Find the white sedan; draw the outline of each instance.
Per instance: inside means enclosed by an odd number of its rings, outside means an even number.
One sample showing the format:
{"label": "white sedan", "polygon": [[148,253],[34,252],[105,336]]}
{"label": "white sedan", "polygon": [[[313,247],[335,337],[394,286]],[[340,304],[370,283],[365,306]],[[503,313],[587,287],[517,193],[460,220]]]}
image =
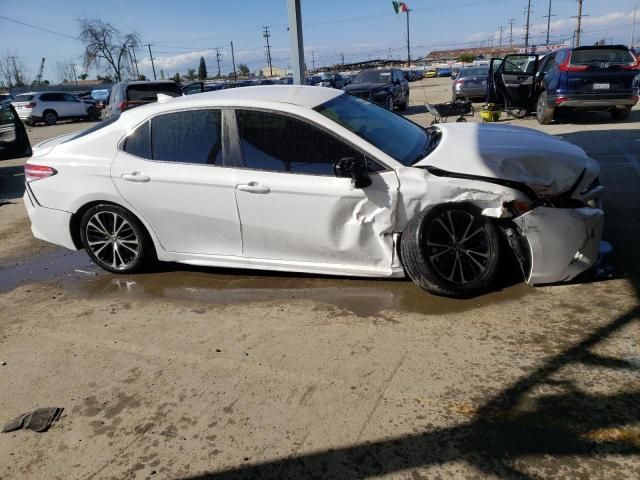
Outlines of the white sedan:
{"label": "white sedan", "polygon": [[423,289],[444,296],[471,296],[487,289],[511,250],[520,264],[526,281],[534,284],[567,281],[594,265],[598,256],[604,215],[599,206],[599,166],[578,147],[548,135],[519,127],[476,124],[442,124],[425,129],[394,113],[339,90],[300,86],[268,86],[232,89],[160,101],[122,113],[118,119],[102,123],[82,133],[55,138],[37,145],[25,168],[27,184],[24,198],[35,237],[72,249],[85,249],[95,263],[114,273],[138,272],[154,259],[204,266],[232,267],[355,276],[400,277],[406,274]]}

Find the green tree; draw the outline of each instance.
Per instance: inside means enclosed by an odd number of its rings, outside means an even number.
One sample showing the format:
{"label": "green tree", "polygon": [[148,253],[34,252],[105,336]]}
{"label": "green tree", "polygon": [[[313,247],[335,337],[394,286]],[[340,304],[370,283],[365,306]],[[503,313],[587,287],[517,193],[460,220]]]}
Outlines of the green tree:
{"label": "green tree", "polygon": [[198,71],[198,79],[201,80],[205,80],[207,77],[207,72],[205,60],[202,56],[200,59]]}
{"label": "green tree", "polygon": [[250,71],[248,66],[245,64],[239,64],[238,67],[238,71],[240,76],[247,77],[250,75]]}
{"label": "green tree", "polygon": [[187,78],[190,82],[191,81],[195,80],[196,76],[196,70],[194,69],[188,69],[187,72]]}
{"label": "green tree", "polygon": [[78,74],[78,78],[81,80],[86,80],[88,78],[88,74],[87,73],[83,73],[79,75]]}
{"label": "green tree", "polygon": [[180,84],[181,81],[180,74],[177,72],[171,79],[178,84]]}
{"label": "green tree", "polygon": [[475,57],[472,53],[462,53],[458,58],[459,61],[462,62],[466,63],[470,63],[474,61]]}

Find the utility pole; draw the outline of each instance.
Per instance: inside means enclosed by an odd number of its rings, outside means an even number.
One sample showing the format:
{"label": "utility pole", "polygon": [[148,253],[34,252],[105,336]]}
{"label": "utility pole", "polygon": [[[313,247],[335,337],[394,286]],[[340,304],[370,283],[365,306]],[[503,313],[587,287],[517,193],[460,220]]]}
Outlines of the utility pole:
{"label": "utility pole", "polygon": [[493,47],[494,37],[493,33],[492,35],[489,35],[487,43],[489,47],[490,46]]}
{"label": "utility pole", "polygon": [[578,13],[577,17],[571,17],[573,18],[577,18],[577,27],[575,41],[575,47],[579,47],[580,45],[581,23],[583,15],[582,12],[583,0],[578,0]]}
{"label": "utility pole", "polygon": [[221,76],[220,63],[220,57],[219,48],[216,48],[216,56],[218,71],[218,78],[222,77]]}
{"label": "utility pole", "polygon": [[135,52],[135,48],[131,46],[130,49],[131,54],[132,52],[133,58],[133,62],[135,66],[136,78],[138,81],[140,78],[140,76],[138,66],[138,62],[136,58]]}
{"label": "utility pole", "polygon": [[234,52],[233,41],[231,41],[230,44],[232,59],[233,72],[234,78],[234,82],[237,81],[237,76],[236,72],[235,59]]}
{"label": "utility pole", "polygon": [[552,9],[552,0],[549,0],[548,7],[548,15],[543,18],[547,18],[547,22],[546,41],[546,45],[549,45],[550,37],[550,25],[551,17],[557,16],[551,13]]}
{"label": "utility pole", "polygon": [[515,22],[515,20],[514,18],[510,18],[508,21],[510,26],[509,41],[509,45],[512,46],[513,34],[513,26]]}
{"label": "utility pole", "polygon": [[526,10],[526,16],[525,37],[525,53],[528,53],[529,41],[530,22],[531,10],[531,0],[528,0],[528,4]]}
{"label": "utility pole", "polygon": [[409,16],[410,10],[408,7],[406,10],[406,18],[407,38],[407,49],[408,67],[410,68],[411,64],[410,43],[410,37]]}
{"label": "utility pole", "polygon": [[313,51],[311,52],[312,56],[312,66],[314,73],[315,71],[315,51]]}
{"label": "utility pole", "polygon": [[69,65],[72,67],[74,75],[75,84],[78,85],[78,82],[76,72],[76,64],[73,63]]}
{"label": "utility pole", "polygon": [[267,49],[266,55],[267,53],[267,60],[270,72],[270,77],[274,76],[273,75],[272,66],[272,61],[271,57],[269,40],[270,36],[269,28],[270,27],[267,26],[263,27],[263,36],[266,40],[266,44],[265,48]]}
{"label": "utility pole", "polygon": [[301,5],[301,0],[288,0],[288,14],[291,49],[293,83],[297,85],[305,85],[305,76],[306,66],[304,58],[303,32],[302,28]]}
{"label": "utility pole", "polygon": [[632,50],[634,46],[635,32],[636,17],[637,11],[637,6],[635,6],[634,9],[633,21],[630,39],[629,46]]}
{"label": "utility pole", "polygon": [[156,74],[153,58],[151,50],[151,44],[147,44],[149,50],[150,58],[152,65],[154,80],[156,80],[157,79]]}
{"label": "utility pole", "polygon": [[504,29],[504,26],[500,26],[499,29],[499,46],[502,46],[502,41]]}
{"label": "utility pole", "polygon": [[389,60],[392,60],[392,55],[391,48],[388,49],[389,53]]}
{"label": "utility pole", "polygon": [[340,53],[341,59],[341,65],[344,65],[344,53]]}

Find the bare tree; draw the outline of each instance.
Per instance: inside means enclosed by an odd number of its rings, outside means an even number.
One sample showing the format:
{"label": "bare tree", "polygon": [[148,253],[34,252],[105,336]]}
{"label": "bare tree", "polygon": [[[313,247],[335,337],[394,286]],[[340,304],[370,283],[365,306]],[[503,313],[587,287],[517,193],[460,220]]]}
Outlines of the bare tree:
{"label": "bare tree", "polygon": [[8,87],[21,87],[30,84],[30,76],[22,60],[16,54],[4,53],[0,58],[0,80]]}
{"label": "bare tree", "polygon": [[56,62],[54,70],[57,78],[60,83],[73,83],[75,79],[73,67],[71,62],[65,61],[60,62]]}
{"label": "bare tree", "polygon": [[79,38],[85,44],[84,63],[85,70],[94,67],[98,68],[105,67],[108,73],[113,75],[114,81],[121,81],[125,75],[131,75],[132,60],[130,56],[130,48],[137,49],[140,45],[140,39],[137,33],[123,33],[111,24],[97,19],[81,19],[80,24],[80,31]]}

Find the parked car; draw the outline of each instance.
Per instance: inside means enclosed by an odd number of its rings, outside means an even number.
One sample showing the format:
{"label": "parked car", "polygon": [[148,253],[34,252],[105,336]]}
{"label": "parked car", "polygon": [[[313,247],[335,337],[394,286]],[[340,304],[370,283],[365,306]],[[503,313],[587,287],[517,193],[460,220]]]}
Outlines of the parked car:
{"label": "parked car", "polygon": [[11,103],[14,99],[13,95],[12,95],[9,93],[0,93],[0,105]]}
{"label": "parked car", "polygon": [[322,77],[319,75],[314,75],[306,77],[306,84],[312,86],[318,85],[316,84],[321,81]]}
{"label": "parked car", "polygon": [[404,77],[401,70],[397,69],[378,69],[374,70],[364,70],[357,74],[352,80],[350,84],[344,87],[344,91],[356,96],[384,106],[390,110],[394,110],[397,106],[400,110],[406,110],[409,102],[409,86],[407,81]]}
{"label": "parked car", "polygon": [[638,96],[634,93],[633,82],[640,69],[640,63],[625,45],[604,45],[560,49],[549,54],[541,60],[538,55],[508,55],[497,67],[492,60],[489,90],[494,99],[530,111],[535,110],[538,121],[542,124],[551,123],[558,110],[609,111],[614,120],[622,120],[629,117],[631,109],[638,101]]}
{"label": "parked car", "polygon": [[345,79],[338,73],[321,73],[320,76],[320,80],[315,84],[316,86],[332,88],[341,89],[345,86]]}
{"label": "parked car", "polygon": [[438,67],[436,70],[438,78],[439,77],[444,77],[451,76],[452,71],[450,67]]}
{"label": "parked car", "polygon": [[437,70],[434,68],[429,68],[425,73],[425,78],[434,78],[438,76]]}
{"label": "parked car", "polygon": [[91,120],[97,118],[97,113],[92,105],[84,102],[72,94],[64,92],[46,91],[48,92],[30,92],[17,95],[12,103],[21,119],[27,124],[32,125],[39,123],[44,123],[48,125],[52,125],[56,124],[58,120],[71,119],[78,119]]}
{"label": "parked car", "polygon": [[157,95],[158,93],[175,97],[182,95],[182,89],[173,81],[165,80],[167,81],[143,81],[119,82],[113,85],[106,105],[102,112],[102,119],[104,120],[113,117],[119,116],[122,112],[138,106],[157,101]]}
{"label": "parked car", "polygon": [[512,252],[519,260],[527,281],[536,284],[570,280],[597,262],[604,212],[596,207],[603,188],[598,183],[599,165],[578,147],[550,135],[520,127],[471,123],[440,124],[426,129],[377,105],[335,89],[278,86],[226,90],[167,100],[140,107],[86,131],[55,138],[39,144],[25,166],[26,188],[24,199],[35,237],[75,250],[83,248],[97,265],[116,274],[141,271],[154,259],[200,265],[374,277],[409,277],[425,290],[446,296],[470,296],[490,288],[497,272]]}
{"label": "parked car", "polygon": [[95,101],[96,109],[100,112],[106,105],[109,97],[110,89],[95,89],[90,92],[90,97]]}
{"label": "parked car", "polygon": [[413,72],[414,71],[406,70],[402,70],[402,73],[404,77],[408,82],[412,82],[416,80],[416,78]]}
{"label": "parked car", "polygon": [[278,81],[279,84],[287,85],[291,85],[293,84],[293,80],[292,76],[284,76],[286,77],[281,77]]}
{"label": "parked car", "polygon": [[452,99],[454,100],[461,98],[472,100],[485,99],[487,95],[487,79],[489,72],[489,67],[471,67],[467,68],[462,68],[459,72],[457,77],[452,85]]}
{"label": "parked car", "polygon": [[417,69],[415,70],[411,70],[415,78],[415,80],[421,80],[424,76],[424,72],[421,70]]}
{"label": "parked car", "polygon": [[462,68],[452,68],[451,77],[452,80],[455,80],[457,77],[461,69]]}
{"label": "parked car", "polygon": [[23,123],[20,119],[14,107],[9,103],[2,103],[0,106],[0,160],[22,157],[31,155],[32,151],[30,145],[29,138]]}

